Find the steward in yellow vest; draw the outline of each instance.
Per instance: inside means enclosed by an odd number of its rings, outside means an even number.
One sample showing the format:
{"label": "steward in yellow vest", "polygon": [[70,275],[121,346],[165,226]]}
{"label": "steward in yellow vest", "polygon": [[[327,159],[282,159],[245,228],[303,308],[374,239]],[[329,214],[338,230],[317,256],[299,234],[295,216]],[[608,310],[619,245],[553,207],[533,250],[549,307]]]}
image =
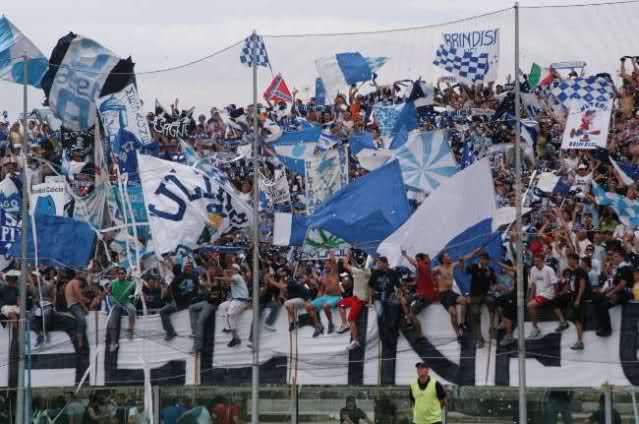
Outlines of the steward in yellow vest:
{"label": "steward in yellow vest", "polygon": [[446,393],[443,385],[433,378],[429,376],[429,368],[427,364],[419,361],[416,366],[418,378],[414,383],[410,385],[410,398],[413,409],[413,424],[442,424],[442,410],[446,405]]}

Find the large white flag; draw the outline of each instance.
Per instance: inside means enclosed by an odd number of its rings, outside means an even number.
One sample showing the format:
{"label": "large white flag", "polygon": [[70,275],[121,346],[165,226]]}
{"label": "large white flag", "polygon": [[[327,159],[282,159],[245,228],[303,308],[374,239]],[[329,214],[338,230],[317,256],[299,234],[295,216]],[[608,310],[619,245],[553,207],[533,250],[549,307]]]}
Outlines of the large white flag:
{"label": "large white flag", "polygon": [[251,206],[239,198],[239,193],[232,187],[208,176],[203,172],[188,166],[145,155],[138,154],[138,163],[145,205],[147,211],[155,249],[158,255],[173,251],[178,246],[194,247],[199,244],[215,241],[221,236],[230,232],[250,225],[252,221]]}
{"label": "large white flag", "polygon": [[379,246],[378,251],[380,255],[388,257],[391,265],[396,267],[401,261],[401,249],[406,250],[411,257],[417,253],[425,253],[433,256],[439,253],[452,240],[470,228],[483,221],[492,218],[497,211],[496,206],[493,182],[489,159],[485,158],[477,162],[442,182],[440,186],[428,196],[411,217]]}

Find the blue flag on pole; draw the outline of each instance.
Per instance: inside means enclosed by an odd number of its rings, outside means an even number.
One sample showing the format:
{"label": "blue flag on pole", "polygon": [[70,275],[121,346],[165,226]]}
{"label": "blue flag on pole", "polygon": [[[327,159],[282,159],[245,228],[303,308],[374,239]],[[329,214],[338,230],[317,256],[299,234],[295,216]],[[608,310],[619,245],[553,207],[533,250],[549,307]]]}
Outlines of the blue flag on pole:
{"label": "blue flag on pole", "polygon": [[[365,176],[358,179],[330,197],[309,217],[287,214],[276,214],[274,229],[274,244],[285,245],[302,245],[308,228],[320,228],[344,240],[353,246],[369,253],[374,253],[380,243],[397,229],[409,218],[411,211],[405,192],[401,169],[397,161],[392,161]],[[378,201],[381,193],[384,197],[384,202]]]}
{"label": "blue flag on pole", "polygon": [[27,64],[27,84],[34,86],[39,88],[41,80],[48,68],[48,60],[36,46],[4,16],[0,16],[0,79],[20,84],[24,83],[24,57],[26,54]]}
{"label": "blue flag on pole", "polygon": [[[75,220],[70,218],[48,215],[39,215],[35,218],[37,241],[37,255],[39,264],[55,266],[64,266],[76,268],[86,268],[93,256],[96,240],[96,233],[88,223]],[[27,236],[28,244],[28,250],[27,257],[32,264],[36,256],[32,226],[29,225]],[[17,259],[21,256],[21,234],[12,246],[9,254]]]}

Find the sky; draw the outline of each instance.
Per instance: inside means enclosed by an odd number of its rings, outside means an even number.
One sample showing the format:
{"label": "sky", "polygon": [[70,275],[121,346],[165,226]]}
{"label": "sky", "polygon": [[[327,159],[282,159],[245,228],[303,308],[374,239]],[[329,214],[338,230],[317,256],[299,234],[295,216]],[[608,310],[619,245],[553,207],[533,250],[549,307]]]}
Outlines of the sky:
{"label": "sky", "polygon": [[[312,3],[296,0],[258,1],[236,0],[232,1],[196,0],[169,1],[163,0],[102,0],[14,1],[0,0],[0,12],[5,15],[48,56],[58,39],[70,31],[92,38],[122,57],[132,56],[136,64],[136,71],[141,72],[174,66],[202,57],[242,40],[255,28],[261,35],[336,33],[382,30],[436,24],[512,7],[514,2],[506,0],[402,0],[393,2],[379,0],[319,1]],[[237,54],[233,53],[202,65],[179,73],[138,79],[141,96],[149,108],[154,96],[166,102],[181,94],[200,109],[218,102],[224,103],[235,94],[230,88],[245,82],[236,75],[243,72],[235,64]],[[304,42],[283,43],[282,39],[273,40],[272,62],[285,72],[287,61],[302,60],[302,52],[309,55],[303,59],[311,65],[313,58],[334,47],[323,43],[310,44],[307,53]],[[13,119],[22,108],[22,88],[0,81],[0,108],[8,110]],[[392,52],[399,64],[412,54],[410,37],[394,42]],[[351,44],[352,38],[340,40],[336,45],[365,49],[370,45],[372,51],[379,40],[360,37]],[[560,37],[587,29],[586,22],[576,20],[573,28],[552,28]],[[298,76],[300,84],[310,85],[312,67],[299,67],[299,75],[291,75],[292,81]],[[553,0],[549,2],[521,1],[520,6],[573,4],[575,0]],[[42,101],[41,91],[30,89],[29,110]],[[552,38],[547,38],[548,48],[553,49]],[[268,83],[269,75],[265,74],[259,78]],[[531,34],[541,28],[530,28]]]}

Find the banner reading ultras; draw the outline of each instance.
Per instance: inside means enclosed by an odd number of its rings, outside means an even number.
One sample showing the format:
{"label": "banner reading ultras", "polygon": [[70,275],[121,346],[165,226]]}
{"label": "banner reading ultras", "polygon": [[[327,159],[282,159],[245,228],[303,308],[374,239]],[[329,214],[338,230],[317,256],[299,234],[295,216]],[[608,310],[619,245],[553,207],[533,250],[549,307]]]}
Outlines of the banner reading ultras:
{"label": "banner reading ultras", "polygon": [[443,69],[460,81],[467,83],[488,82],[495,81],[497,77],[499,58],[499,28],[461,32],[442,33],[442,42],[436,50],[434,64]]}
{"label": "banner reading ultras", "polygon": [[562,149],[587,149],[606,148],[612,109],[612,105],[613,99],[603,102],[583,102],[579,100],[573,100],[567,119],[562,141]]}

